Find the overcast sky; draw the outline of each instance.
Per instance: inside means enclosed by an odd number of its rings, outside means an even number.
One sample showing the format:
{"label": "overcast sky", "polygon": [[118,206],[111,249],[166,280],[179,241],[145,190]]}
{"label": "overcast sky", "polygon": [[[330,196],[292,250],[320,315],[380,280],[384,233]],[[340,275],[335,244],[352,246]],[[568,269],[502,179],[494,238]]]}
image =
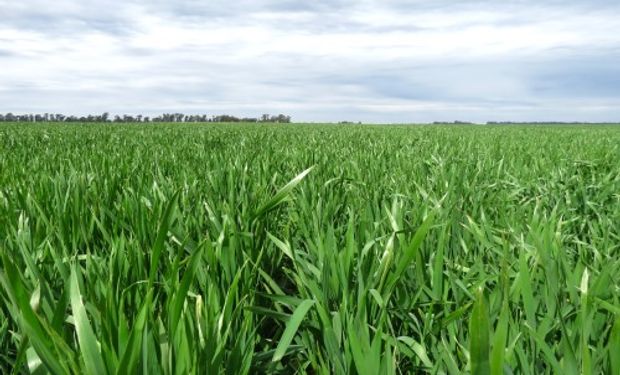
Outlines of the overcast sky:
{"label": "overcast sky", "polygon": [[290,113],[296,121],[426,122],[437,120],[541,120],[620,121],[620,0],[558,1],[480,1],[334,0],[322,1],[258,0],[224,1],[54,0],[0,0],[0,112],[50,112],[71,114],[102,113],[155,114],[173,112],[258,116],[263,113]]}

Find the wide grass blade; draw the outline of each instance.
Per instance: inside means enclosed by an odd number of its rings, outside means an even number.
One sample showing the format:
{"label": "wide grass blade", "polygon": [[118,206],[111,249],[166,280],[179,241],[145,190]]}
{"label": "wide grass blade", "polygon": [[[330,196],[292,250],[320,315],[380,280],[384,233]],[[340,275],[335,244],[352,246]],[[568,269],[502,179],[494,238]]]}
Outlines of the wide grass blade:
{"label": "wide grass blade", "polygon": [[295,310],[290,318],[282,335],[272,358],[272,362],[278,362],[284,357],[301,323],[310,309],[315,304],[315,300],[304,300]]}
{"label": "wide grass blade", "polygon": [[46,323],[40,320],[30,305],[30,299],[22,282],[19,271],[15,267],[12,261],[7,257],[5,252],[1,250],[3,270],[0,274],[0,278],[2,285],[14,306],[14,310],[17,315],[15,318],[23,331],[24,334],[31,343],[42,362],[51,373],[58,375],[67,374],[70,370],[70,364],[65,363],[66,360],[70,360],[72,353],[68,352],[62,344],[50,337],[52,334],[51,329],[45,329]]}
{"label": "wide grass blade", "polygon": [[476,299],[473,306],[469,321],[470,347],[469,346],[470,360],[471,375],[489,375],[491,372],[489,360],[489,323],[488,308],[484,294],[483,289],[481,287],[476,293]]}
{"label": "wide grass blade", "polygon": [[312,170],[315,167],[313,166],[303,171],[291,180],[284,186],[280,189],[266,202],[261,205],[255,212],[253,216],[255,219],[263,216],[267,213],[271,211],[276,208],[287,200],[289,195],[293,190]]}
{"label": "wide grass blade", "polygon": [[76,264],[71,267],[70,286],[70,298],[74,321],[82,358],[85,366],[86,373],[90,375],[103,375],[107,374],[104,362],[102,357],[97,339],[87,316],[85,307],[83,303],[78,281],[78,272]]}
{"label": "wide grass blade", "polygon": [[434,221],[434,214],[431,213],[424,221],[414,234],[413,238],[409,244],[404,250],[397,263],[394,272],[389,277],[386,289],[387,295],[391,292],[396,284],[401,278],[407,268],[416,256],[416,254]]}
{"label": "wide grass blade", "polygon": [[508,335],[509,321],[509,308],[507,298],[506,296],[502,305],[500,316],[493,337],[493,342],[490,360],[490,371],[491,375],[504,375],[504,356],[506,347],[506,343]]}
{"label": "wide grass blade", "polygon": [[152,286],[155,280],[157,273],[161,255],[164,247],[165,241],[168,235],[168,231],[172,222],[174,210],[180,193],[178,189],[172,196],[167,203],[160,221],[156,239],[153,245],[149,270],[149,288]]}
{"label": "wide grass blade", "polygon": [[608,346],[610,362],[611,372],[613,374],[620,374],[620,316],[616,316],[614,324],[611,333]]}

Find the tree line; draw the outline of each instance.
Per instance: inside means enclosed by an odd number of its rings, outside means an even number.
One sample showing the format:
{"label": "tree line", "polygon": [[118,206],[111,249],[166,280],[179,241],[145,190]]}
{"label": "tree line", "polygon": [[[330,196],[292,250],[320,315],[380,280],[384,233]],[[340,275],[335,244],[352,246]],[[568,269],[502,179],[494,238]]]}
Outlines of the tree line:
{"label": "tree line", "polygon": [[141,115],[117,115],[111,116],[108,112],[98,115],[93,115],[79,116],[49,113],[39,114],[14,114],[12,113],[0,114],[0,122],[73,122],[96,123],[116,122],[131,123],[167,122],[184,123],[215,122],[254,122],[291,123],[291,116],[282,114],[276,115],[264,114],[258,118],[250,117],[238,117],[226,114],[220,115],[191,115],[180,113],[168,113],[153,117]]}
{"label": "tree line", "polygon": [[489,121],[485,124],[492,125],[511,125],[515,124],[522,125],[571,125],[594,124],[603,124],[614,125],[619,123],[617,122],[599,122],[577,121],[525,121],[521,122],[509,121]]}

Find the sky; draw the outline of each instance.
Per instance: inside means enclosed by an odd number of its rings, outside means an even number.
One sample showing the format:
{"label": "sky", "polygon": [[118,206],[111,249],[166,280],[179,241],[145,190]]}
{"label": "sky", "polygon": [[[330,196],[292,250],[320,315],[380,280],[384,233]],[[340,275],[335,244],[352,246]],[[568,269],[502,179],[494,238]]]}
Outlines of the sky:
{"label": "sky", "polygon": [[620,1],[598,0],[583,1],[515,0],[496,1],[318,0],[311,1],[273,0],[182,0],[172,1],[150,0],[0,0],[0,112],[86,114],[103,112],[153,115],[171,112],[193,114],[259,116],[264,113],[292,115],[294,121],[430,122],[435,121],[620,121]]}

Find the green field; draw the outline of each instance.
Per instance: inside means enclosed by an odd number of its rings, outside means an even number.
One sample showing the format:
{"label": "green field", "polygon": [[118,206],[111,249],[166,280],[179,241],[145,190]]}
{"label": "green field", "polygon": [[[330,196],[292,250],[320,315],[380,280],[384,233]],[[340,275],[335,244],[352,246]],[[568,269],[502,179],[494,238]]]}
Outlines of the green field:
{"label": "green field", "polygon": [[620,126],[412,126],[221,124],[158,124],[122,125],[4,124],[0,126],[0,372],[44,374],[256,374],[260,373],[357,374],[620,374]]}

